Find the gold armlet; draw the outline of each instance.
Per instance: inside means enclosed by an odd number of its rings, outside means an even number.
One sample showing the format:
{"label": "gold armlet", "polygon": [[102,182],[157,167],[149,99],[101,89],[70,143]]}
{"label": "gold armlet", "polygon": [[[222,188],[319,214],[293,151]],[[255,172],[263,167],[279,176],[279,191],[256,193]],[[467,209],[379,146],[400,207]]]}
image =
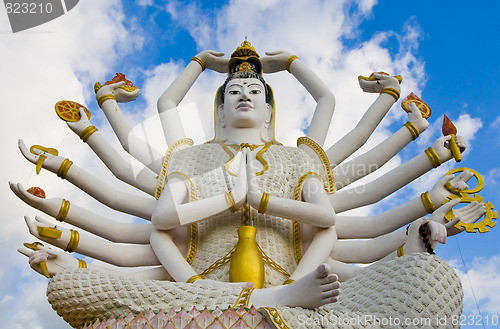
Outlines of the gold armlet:
{"label": "gold armlet", "polygon": [[421,200],[422,204],[427,212],[428,214],[433,213],[436,209],[432,202],[432,201],[429,195],[429,192],[426,192],[421,194]]}
{"label": "gold armlet", "polygon": [[62,163],[59,169],[56,174],[58,174],[56,175],[64,180],[69,170],[73,163],[73,162],[66,158]]}
{"label": "gold armlet", "polygon": [[113,96],[115,95],[107,94],[109,95],[104,95],[100,97],[99,98],[97,102],[98,102],[98,106],[101,107],[103,103],[107,100],[115,100],[117,99]]}
{"label": "gold armlet", "polygon": [[86,142],[90,136],[98,130],[95,126],[92,125],[84,129],[80,134],[80,140],[81,138],[83,142]]}
{"label": "gold armlet", "polygon": [[64,199],[63,198],[59,212],[55,219],[62,222],[63,221],[64,221],[69,211],[70,206],[70,202]]}
{"label": "gold armlet", "polygon": [[195,61],[195,62],[199,63],[202,69],[203,72],[206,68],[206,65],[205,64],[201,59],[195,56],[195,57],[192,58],[191,61]]}
{"label": "gold armlet", "polygon": [[295,282],[296,281],[292,279],[288,279],[284,281],[283,284],[283,285],[287,285],[291,284]]}
{"label": "gold armlet", "polygon": [[195,275],[191,277],[185,282],[188,283],[193,283],[198,280],[203,279],[205,278],[201,275]]}
{"label": "gold armlet", "polygon": [[59,239],[62,235],[62,231],[56,228],[52,227],[46,227],[38,226],[37,229],[39,235],[45,237],[55,239]]}
{"label": "gold armlet", "polygon": [[267,208],[268,203],[269,199],[269,194],[267,193],[263,193],[259,207],[258,212],[258,213],[263,214],[264,214]]}
{"label": "gold armlet", "polygon": [[238,211],[238,209],[236,205],[232,196],[231,192],[227,192],[229,193],[225,193],[225,197],[226,203],[231,212],[233,213],[237,211]]}
{"label": "gold armlet", "polygon": [[400,97],[400,92],[397,90],[393,88],[385,88],[379,93],[385,93],[390,95],[394,97],[396,102]]}
{"label": "gold armlet", "polygon": [[418,130],[414,124],[410,121],[409,121],[404,124],[404,125],[410,132],[412,136],[413,140],[415,140],[419,135],[420,134]]}
{"label": "gold armlet", "polygon": [[290,67],[293,61],[299,58],[295,55],[292,55],[287,61],[285,67],[288,72],[290,72]]}
{"label": "gold armlet", "polygon": [[87,268],[87,265],[85,261],[80,259],[77,259],[79,263],[78,269],[79,268]]}
{"label": "gold armlet", "polygon": [[404,244],[400,246],[397,250],[397,257],[399,257],[404,256],[404,252],[403,247],[404,249]]}
{"label": "gold armlet", "polygon": [[438,155],[435,150],[431,147],[427,149],[426,148],[425,153],[434,169],[440,166],[441,165],[441,161]]}
{"label": "gold armlet", "polygon": [[65,249],[65,251],[69,252],[73,252],[77,249],[79,242],[79,233],[75,230],[71,229],[70,232],[71,232],[71,236],[67,246]]}

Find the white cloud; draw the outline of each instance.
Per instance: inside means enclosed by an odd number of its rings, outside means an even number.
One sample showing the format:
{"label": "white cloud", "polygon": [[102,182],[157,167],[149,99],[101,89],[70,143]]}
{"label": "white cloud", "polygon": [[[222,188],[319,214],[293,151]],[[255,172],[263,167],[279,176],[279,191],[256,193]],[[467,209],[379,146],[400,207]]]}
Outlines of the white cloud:
{"label": "white cloud", "polygon": [[[34,216],[41,213],[24,204],[8,189],[7,181],[21,182],[25,187],[40,186],[46,191],[48,197],[64,197],[78,204],[96,209],[103,209],[103,214],[111,212],[54,175],[45,171],[35,176],[33,165],[24,159],[17,148],[17,138],[23,138],[28,146],[35,144],[56,147],[62,156],[70,157],[75,163],[102,176],[105,170],[92,153],[68,128],[54,113],[54,104],[61,99],[69,99],[94,106],[87,86],[108,74],[123,57],[142,46],[142,38],[129,32],[124,24],[124,17],[120,0],[105,1],[90,0],[82,1],[72,10],[60,18],[25,32],[10,34],[3,33],[0,39],[2,50],[0,57],[0,99],[4,124],[0,133],[3,163],[0,175],[3,187],[0,191],[0,197],[3,203],[1,214],[3,228],[0,232],[0,255],[4,264],[10,264],[0,270],[0,296],[3,296],[0,309],[3,326],[11,328],[65,328],[69,327],[51,309],[45,298],[46,279],[32,271],[27,263],[27,258],[15,252],[23,243],[37,240],[29,234],[22,215]],[[0,19],[0,30],[10,31],[7,18],[2,12]],[[94,113],[93,121],[103,116],[91,109]],[[109,179],[110,173],[106,174],[104,179]]]}
{"label": "white cloud", "polygon": [[487,314],[496,315],[500,314],[500,254],[489,258],[483,258],[477,257],[469,264],[467,264],[467,271],[464,267],[462,262],[456,259],[449,262],[456,270],[462,282],[464,293],[464,303],[463,314],[478,314],[478,310],[475,301],[477,300],[482,316]]}

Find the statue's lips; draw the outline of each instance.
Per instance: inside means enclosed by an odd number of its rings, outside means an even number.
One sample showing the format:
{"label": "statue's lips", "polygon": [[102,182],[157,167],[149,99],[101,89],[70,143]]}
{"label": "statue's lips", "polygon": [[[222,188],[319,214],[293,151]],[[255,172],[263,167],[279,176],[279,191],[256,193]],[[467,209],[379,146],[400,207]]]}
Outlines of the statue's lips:
{"label": "statue's lips", "polygon": [[253,106],[250,104],[248,103],[240,103],[237,107],[238,110],[244,110],[242,111],[251,110],[253,109]]}

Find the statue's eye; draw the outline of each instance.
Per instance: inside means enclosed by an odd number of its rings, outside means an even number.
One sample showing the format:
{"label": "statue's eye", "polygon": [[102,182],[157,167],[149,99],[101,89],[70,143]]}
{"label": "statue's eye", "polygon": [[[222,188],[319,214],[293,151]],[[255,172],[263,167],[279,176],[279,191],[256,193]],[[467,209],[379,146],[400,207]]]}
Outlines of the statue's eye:
{"label": "statue's eye", "polygon": [[251,89],[250,94],[259,94],[262,92],[260,90],[256,89],[252,90]]}
{"label": "statue's eye", "polygon": [[240,93],[238,90],[232,90],[228,91],[229,94],[236,95]]}

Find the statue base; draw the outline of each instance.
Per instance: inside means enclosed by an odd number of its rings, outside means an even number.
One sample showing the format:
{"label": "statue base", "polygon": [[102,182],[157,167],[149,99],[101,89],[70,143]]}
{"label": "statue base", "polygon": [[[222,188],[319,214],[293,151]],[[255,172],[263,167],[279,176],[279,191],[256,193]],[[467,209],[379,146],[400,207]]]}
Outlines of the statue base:
{"label": "statue base", "polygon": [[[257,310],[253,307],[232,309],[241,298],[242,289],[221,287],[206,287],[193,284],[140,280],[114,276],[86,269],[72,270],[58,274],[49,283],[47,294],[49,302],[59,315],[75,328],[141,328],[178,328],[230,328],[225,325],[233,321],[231,328],[307,328],[312,327],[345,328],[391,328],[400,327],[423,328],[454,328],[454,319],[460,319],[463,295],[460,280],[453,269],[443,260],[436,256],[425,253],[419,253],[404,256],[370,268],[359,275],[341,284],[341,294],[338,302],[312,310],[295,307],[262,307]],[[159,321],[161,317],[163,326],[153,327],[149,321]],[[166,315],[162,310],[171,310]],[[110,318],[113,325],[108,324]],[[224,313],[221,308],[227,309]]]}

